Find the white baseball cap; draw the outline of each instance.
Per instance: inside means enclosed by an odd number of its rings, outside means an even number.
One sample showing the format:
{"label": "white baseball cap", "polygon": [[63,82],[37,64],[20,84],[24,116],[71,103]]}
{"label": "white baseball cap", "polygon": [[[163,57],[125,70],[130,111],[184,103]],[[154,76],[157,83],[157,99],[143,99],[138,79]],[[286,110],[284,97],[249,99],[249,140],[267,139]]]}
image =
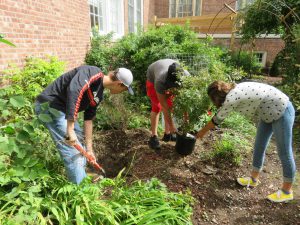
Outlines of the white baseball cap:
{"label": "white baseball cap", "polygon": [[132,96],[134,93],[132,89],[131,84],[133,80],[133,76],[131,71],[129,69],[125,68],[118,68],[117,71],[116,76],[118,79],[119,80],[128,88],[128,91]]}

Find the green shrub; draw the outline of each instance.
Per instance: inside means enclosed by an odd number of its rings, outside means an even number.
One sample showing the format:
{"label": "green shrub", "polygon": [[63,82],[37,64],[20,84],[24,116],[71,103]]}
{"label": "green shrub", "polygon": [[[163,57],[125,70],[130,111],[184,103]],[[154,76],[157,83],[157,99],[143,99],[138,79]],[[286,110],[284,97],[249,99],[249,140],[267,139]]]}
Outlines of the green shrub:
{"label": "green shrub", "polygon": [[241,162],[242,158],[241,155],[241,151],[238,149],[236,140],[238,140],[231,135],[227,133],[224,133],[221,139],[216,141],[213,146],[212,159],[217,162],[218,162],[218,165],[224,164],[223,165],[229,164],[235,166],[239,166]]}
{"label": "green shrub", "polygon": [[251,74],[255,74],[260,73],[261,66],[258,62],[256,56],[251,53],[244,51],[240,51],[238,52],[232,52],[230,56],[229,64],[233,66],[238,68],[242,68],[245,72],[251,75]]}
{"label": "green shrub", "polygon": [[235,132],[242,134],[244,136],[250,137],[255,135],[256,131],[256,128],[254,124],[248,119],[244,116],[238,113],[231,113],[223,122],[221,125],[222,128],[228,128]]}
{"label": "green shrub", "polygon": [[99,67],[105,73],[107,73],[111,68],[112,63],[113,59],[113,47],[112,38],[113,34],[111,33],[102,36],[97,33],[95,33],[92,39],[91,43],[91,47],[90,51],[86,54],[85,61],[88,65],[93,65]]}
{"label": "green shrub", "polygon": [[21,95],[27,98],[31,101],[34,101],[35,97],[49,84],[59,76],[62,74],[65,68],[65,62],[59,61],[57,57],[50,56],[46,59],[34,58],[27,58],[25,61],[25,65],[23,69],[20,69],[13,66],[4,71],[8,79],[12,80],[12,85],[4,90],[10,95]]}
{"label": "green shrub", "polygon": [[[201,121],[205,120],[205,115],[207,115],[207,111],[211,108],[211,103],[209,98],[207,94],[207,88],[209,84],[216,80],[227,80],[228,78],[225,74],[218,71],[215,71],[210,73],[204,70],[195,76],[185,76],[181,78],[180,87],[174,90],[175,95],[174,102],[174,107],[173,112],[180,127],[182,132],[185,133],[191,131],[200,129],[199,125],[204,125]],[[188,120],[184,119],[184,114],[188,113]]]}
{"label": "green shrub", "polygon": [[[91,49],[86,58],[86,62],[89,64],[101,67],[105,70],[108,68],[126,67],[132,70],[134,78],[137,93],[143,92],[143,95],[145,90],[146,72],[149,65],[160,59],[168,57],[172,54],[187,54],[190,58],[194,55],[208,61],[207,70],[212,71],[215,73],[226,73],[228,68],[220,59],[223,52],[220,48],[212,46],[208,40],[199,40],[194,32],[189,29],[188,25],[184,27],[171,25],[166,25],[159,28],[151,27],[146,31],[140,31],[136,34],[132,33],[124,37],[115,43],[109,43],[108,38],[104,37],[96,37]],[[184,64],[187,64],[187,69],[189,69],[187,63],[183,61]]]}

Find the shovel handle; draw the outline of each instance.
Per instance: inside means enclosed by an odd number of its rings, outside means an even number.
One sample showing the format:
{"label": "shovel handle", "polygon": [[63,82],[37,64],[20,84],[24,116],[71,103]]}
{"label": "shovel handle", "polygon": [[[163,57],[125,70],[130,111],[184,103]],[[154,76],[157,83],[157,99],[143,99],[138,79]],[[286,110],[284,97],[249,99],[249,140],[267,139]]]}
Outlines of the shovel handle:
{"label": "shovel handle", "polygon": [[78,144],[74,144],[73,146],[85,157],[86,157],[87,161],[91,164],[92,164],[94,168],[99,170],[104,171],[102,167],[97,163],[94,157],[93,157],[88,153]]}

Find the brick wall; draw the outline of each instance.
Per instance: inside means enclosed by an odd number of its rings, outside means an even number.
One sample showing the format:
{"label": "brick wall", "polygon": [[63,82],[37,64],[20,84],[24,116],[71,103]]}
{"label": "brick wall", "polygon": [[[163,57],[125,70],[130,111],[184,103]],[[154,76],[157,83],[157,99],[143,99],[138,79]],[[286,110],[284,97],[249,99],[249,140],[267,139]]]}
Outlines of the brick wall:
{"label": "brick wall", "polygon": [[159,18],[168,18],[169,16],[169,0],[158,0],[154,1],[155,3],[155,15]]}
{"label": "brick wall", "polygon": [[215,14],[218,13],[222,8],[222,11],[220,12],[226,13],[230,12],[230,10],[226,8],[223,9],[225,3],[226,3],[235,10],[235,2],[231,0],[202,0],[202,10],[201,15]]}
{"label": "brick wall", "polygon": [[6,38],[18,46],[15,48],[0,43],[0,72],[7,67],[8,63],[12,62],[18,65],[23,65],[25,57],[31,56],[44,57],[46,54],[58,56],[60,60],[66,61],[68,69],[82,64],[90,42],[90,28],[89,9],[87,1],[79,0],[15,0],[0,0],[0,33],[5,34]]}

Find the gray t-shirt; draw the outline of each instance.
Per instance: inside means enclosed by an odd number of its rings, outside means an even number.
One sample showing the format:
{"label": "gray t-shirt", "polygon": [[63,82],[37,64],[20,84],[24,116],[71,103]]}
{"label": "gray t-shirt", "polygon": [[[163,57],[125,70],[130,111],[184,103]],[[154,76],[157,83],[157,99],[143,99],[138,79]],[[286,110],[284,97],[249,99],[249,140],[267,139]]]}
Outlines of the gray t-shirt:
{"label": "gray t-shirt", "polygon": [[147,80],[154,84],[155,90],[160,94],[164,94],[166,90],[165,82],[167,77],[169,66],[175,62],[177,61],[170,59],[162,59],[153,63],[148,67],[147,74]]}
{"label": "gray t-shirt", "polygon": [[244,82],[239,84],[226,95],[225,101],[218,111],[214,119],[215,123],[220,124],[232,111],[236,111],[247,116],[254,116],[256,113],[263,122],[270,123],[279,119],[283,114],[287,106],[289,99],[286,95],[279,90],[272,86],[265,84],[254,82]]}

